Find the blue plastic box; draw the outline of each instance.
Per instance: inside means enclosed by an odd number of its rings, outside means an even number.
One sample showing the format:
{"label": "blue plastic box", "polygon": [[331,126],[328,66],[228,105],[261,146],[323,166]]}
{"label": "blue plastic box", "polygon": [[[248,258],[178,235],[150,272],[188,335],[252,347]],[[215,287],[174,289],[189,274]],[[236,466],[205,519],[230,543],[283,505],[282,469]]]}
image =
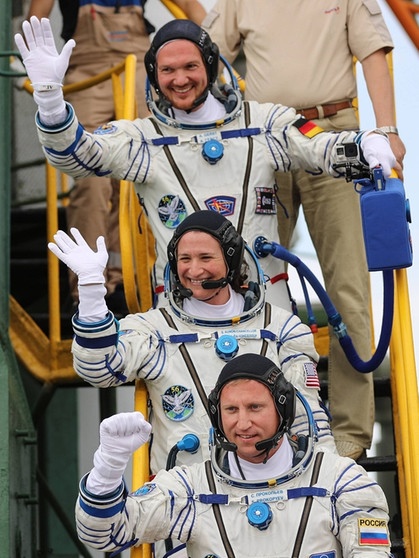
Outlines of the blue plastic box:
{"label": "blue plastic box", "polygon": [[360,198],[363,231],[368,267],[369,271],[404,268],[411,266],[413,257],[411,236],[409,228],[410,216],[409,202],[406,198],[402,181],[396,178],[389,178],[384,181],[380,180],[373,182],[366,180],[357,181]]}

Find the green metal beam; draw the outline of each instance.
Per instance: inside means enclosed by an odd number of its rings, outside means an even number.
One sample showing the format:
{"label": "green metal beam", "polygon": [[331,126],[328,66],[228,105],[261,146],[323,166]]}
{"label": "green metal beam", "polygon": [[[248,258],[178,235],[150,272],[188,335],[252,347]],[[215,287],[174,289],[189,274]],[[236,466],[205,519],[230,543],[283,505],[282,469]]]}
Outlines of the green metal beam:
{"label": "green metal beam", "polygon": [[[11,181],[10,167],[11,155],[11,79],[0,75],[0,114],[1,118],[0,135],[0,210],[1,214],[0,223],[0,325],[1,335],[7,337],[9,318],[8,294],[10,290],[9,285],[9,270],[10,250],[9,246],[10,226],[10,203]],[[2,17],[0,21],[0,53],[6,53],[10,50],[10,40],[11,4],[10,0],[6,0],[2,9]],[[7,72],[9,65],[9,58],[7,54],[3,54],[0,59],[0,68],[3,74]],[[2,343],[1,350],[4,350],[7,343]]]}
{"label": "green metal beam", "polygon": [[2,5],[2,15],[0,19],[0,213],[0,398],[0,534],[1,556],[21,556],[34,557],[36,553],[36,543],[34,529],[34,507],[36,503],[34,468],[36,437],[20,375],[9,335],[10,251],[10,206],[11,196],[12,80],[8,77],[9,59],[8,53],[11,43],[12,0],[5,0]]}
{"label": "green metal beam", "polygon": [[[9,262],[10,200],[10,160],[11,152],[10,139],[11,121],[10,117],[11,105],[11,88],[10,79],[0,76],[0,218],[0,386],[9,386],[9,376],[11,348],[8,335],[9,317],[9,306],[8,302],[9,286]],[[0,523],[0,539],[2,543],[2,551],[5,556],[11,556],[10,538],[9,503],[9,477],[10,473],[9,462],[9,389],[2,388],[0,394],[0,515],[3,519]],[[0,51],[5,51],[9,48],[11,13],[11,2],[6,0],[2,10],[3,14],[0,20]],[[3,56],[0,59],[0,69],[5,70],[8,66],[8,58]]]}

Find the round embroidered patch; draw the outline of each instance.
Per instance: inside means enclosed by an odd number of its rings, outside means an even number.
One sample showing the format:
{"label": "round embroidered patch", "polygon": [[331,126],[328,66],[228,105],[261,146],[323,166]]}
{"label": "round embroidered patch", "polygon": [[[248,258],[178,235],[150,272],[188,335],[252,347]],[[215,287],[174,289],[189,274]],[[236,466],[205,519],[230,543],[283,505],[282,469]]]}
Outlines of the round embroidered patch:
{"label": "round embroidered patch", "polygon": [[134,496],[143,496],[150,493],[151,492],[156,488],[156,484],[154,483],[150,483],[145,485],[144,485],[135,491],[133,493]]}
{"label": "round embroidered patch", "polygon": [[161,221],[167,228],[174,229],[185,219],[186,215],[186,208],[184,203],[178,195],[167,194],[161,198],[158,208],[158,213]]}
{"label": "round embroidered patch", "polygon": [[162,404],[164,412],[168,419],[178,422],[188,419],[192,414],[194,410],[194,398],[190,388],[189,389],[179,385],[173,385],[162,395]]}
{"label": "round embroidered patch", "polygon": [[117,127],[115,125],[111,124],[104,124],[96,129],[93,133],[99,135],[103,135],[113,133],[117,130]]}

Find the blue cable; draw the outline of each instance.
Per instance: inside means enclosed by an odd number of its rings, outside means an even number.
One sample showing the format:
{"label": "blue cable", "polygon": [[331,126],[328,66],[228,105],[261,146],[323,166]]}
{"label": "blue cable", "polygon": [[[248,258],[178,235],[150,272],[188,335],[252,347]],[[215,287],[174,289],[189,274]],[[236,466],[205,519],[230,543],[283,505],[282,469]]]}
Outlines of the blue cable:
{"label": "blue cable", "polygon": [[288,263],[297,269],[300,279],[305,278],[314,289],[327,315],[329,323],[332,327],[349,362],[357,371],[365,373],[374,371],[384,360],[390,341],[393,320],[394,304],[394,283],[393,270],[383,270],[383,312],[380,338],[375,353],[369,361],[363,361],[358,355],[341,317],[324,288],[308,267],[296,256],[279,244],[267,241],[260,236],[255,242],[254,248],[257,255],[263,257],[269,254]]}

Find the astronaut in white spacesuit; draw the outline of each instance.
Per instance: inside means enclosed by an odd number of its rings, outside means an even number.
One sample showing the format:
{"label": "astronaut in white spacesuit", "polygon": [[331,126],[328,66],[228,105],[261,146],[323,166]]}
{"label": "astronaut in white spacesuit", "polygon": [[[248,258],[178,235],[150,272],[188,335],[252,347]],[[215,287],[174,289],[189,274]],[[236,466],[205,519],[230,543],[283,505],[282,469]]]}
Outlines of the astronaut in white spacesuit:
{"label": "astronaut in white spacesuit", "polygon": [[212,429],[210,439],[211,461],[159,472],[152,480],[128,495],[121,478],[132,452],[148,440],[151,427],[140,413],[123,413],[106,419],[101,423],[99,449],[95,452],[93,469],[82,478],[76,509],[76,522],[79,539],[85,544],[105,551],[122,549],[145,542],[176,539],[185,544],[189,558],[217,557],[265,558],[297,556],[301,558],[387,558],[391,556],[387,504],[382,488],[353,460],[328,452],[321,452],[313,438],[315,429],[308,404],[304,405],[309,434],[296,442],[288,434],[294,419],[296,392],[274,363],[261,355],[249,354],[236,357],[225,365],[208,400]]}
{"label": "astronaut in white spacesuit", "polygon": [[[277,228],[277,190],[274,171],[288,171],[299,168],[318,174],[325,172],[340,177],[343,172],[332,169],[337,160],[336,145],[343,142],[358,142],[363,160],[371,167],[381,164],[387,177],[396,162],[385,133],[378,130],[371,132],[327,132],[298,115],[293,108],[269,103],[243,102],[235,79],[230,70],[231,83],[218,87],[219,52],[206,31],[189,20],[172,20],[157,32],[145,57],[145,63],[149,81],[147,88],[148,105],[152,114],[150,118],[109,122],[93,133],[88,133],[79,122],[71,105],[64,102],[61,85],[75,41],[68,41],[59,55],[56,49],[49,20],[33,17],[22,25],[24,37],[17,33],[15,40],[34,88],[34,98],[39,108],[36,118],[39,138],[47,158],[53,166],[76,178],[97,175],[133,181],[146,212],[156,241],[155,294],[163,292],[166,247],[176,226],[188,215],[199,209],[212,209],[228,217],[250,245],[260,236],[279,243]],[[290,305],[283,262],[269,255],[263,262],[268,281],[267,299],[289,310]],[[152,86],[158,97],[157,102],[153,97]]]}
{"label": "astronaut in white spacesuit", "polygon": [[[63,231],[57,233],[48,247],[78,275],[80,299],[78,311],[72,320],[74,335],[72,348],[74,368],[79,376],[95,387],[117,386],[141,378],[145,381],[149,395],[154,435],[151,446],[151,471],[155,473],[166,466],[167,457],[172,447],[186,435],[191,433],[199,436],[200,446],[196,454],[179,453],[178,462],[189,464],[208,459],[208,430],[210,425],[207,406],[207,398],[225,361],[245,353],[259,353],[268,357],[281,367],[287,379],[305,395],[313,411],[320,443],[331,451],[336,451],[327,414],[319,399],[319,383],[316,367],[318,357],[310,330],[295,314],[265,302],[265,280],[257,259],[229,220],[213,210],[201,210],[190,215],[178,226],[167,248],[166,291],[169,305],[143,313],[129,315],[118,321],[106,306],[103,270],[108,260],[103,238],[98,240],[98,252],[91,250],[77,230],[73,229],[74,240]],[[292,434],[304,432],[307,425],[299,420],[301,410],[299,406]]]}

